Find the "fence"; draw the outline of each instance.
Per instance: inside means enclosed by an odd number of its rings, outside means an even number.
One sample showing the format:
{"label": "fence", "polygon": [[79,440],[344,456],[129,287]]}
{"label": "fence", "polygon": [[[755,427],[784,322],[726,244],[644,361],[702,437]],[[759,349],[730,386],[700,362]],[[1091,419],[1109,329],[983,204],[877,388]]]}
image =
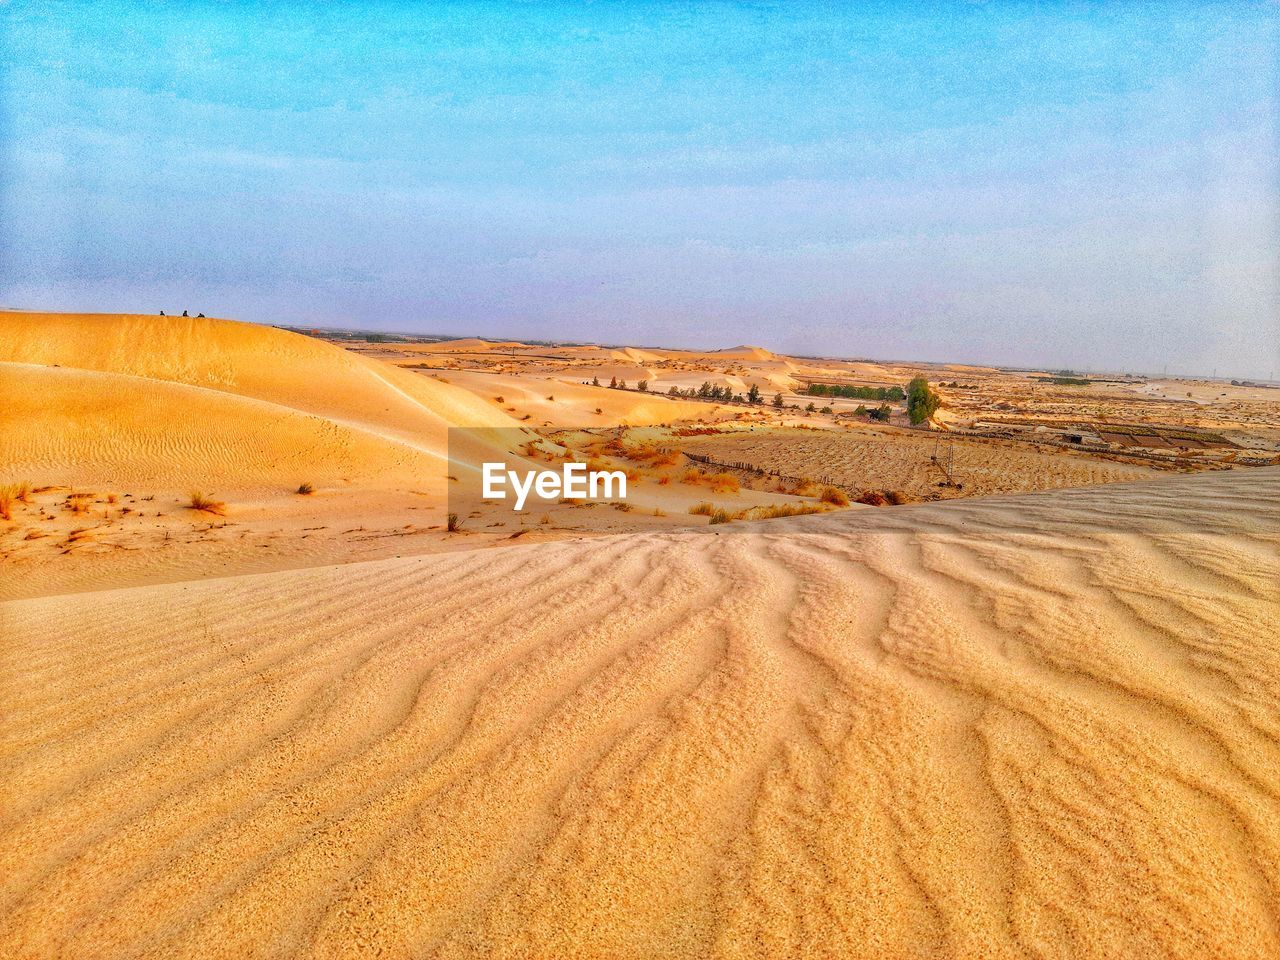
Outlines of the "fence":
{"label": "fence", "polygon": [[760,476],[769,476],[795,483],[812,482],[833,486],[839,485],[840,481],[828,476],[804,477],[787,474],[743,461],[721,461],[705,455],[683,452],[686,457],[695,462],[724,469],[738,470]]}

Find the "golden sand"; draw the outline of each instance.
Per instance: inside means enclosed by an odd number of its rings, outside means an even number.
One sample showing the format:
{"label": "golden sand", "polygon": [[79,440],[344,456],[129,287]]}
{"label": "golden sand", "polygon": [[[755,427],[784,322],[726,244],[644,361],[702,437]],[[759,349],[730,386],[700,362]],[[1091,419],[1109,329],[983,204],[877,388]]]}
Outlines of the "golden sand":
{"label": "golden sand", "polygon": [[9,602],[0,608],[0,952],[5,957],[1167,957],[1265,957],[1280,953],[1280,523],[1280,471],[1269,469],[771,522],[752,533],[635,535]]}

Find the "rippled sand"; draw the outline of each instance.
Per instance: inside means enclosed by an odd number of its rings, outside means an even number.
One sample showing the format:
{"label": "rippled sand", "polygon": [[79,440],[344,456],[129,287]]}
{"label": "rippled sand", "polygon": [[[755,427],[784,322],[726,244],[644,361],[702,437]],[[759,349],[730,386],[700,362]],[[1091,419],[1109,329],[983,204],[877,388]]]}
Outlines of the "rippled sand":
{"label": "rippled sand", "polygon": [[510,957],[1267,957],[1280,951],[1280,472],[1271,469],[773,522],[747,532],[634,535],[8,602],[0,611],[0,952],[5,957],[505,956]]}

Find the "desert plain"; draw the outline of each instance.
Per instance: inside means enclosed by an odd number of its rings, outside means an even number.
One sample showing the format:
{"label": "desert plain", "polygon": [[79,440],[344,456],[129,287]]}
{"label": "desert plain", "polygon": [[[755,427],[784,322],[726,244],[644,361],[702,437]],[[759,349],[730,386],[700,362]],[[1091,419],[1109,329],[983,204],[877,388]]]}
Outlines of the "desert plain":
{"label": "desert plain", "polygon": [[[285,329],[221,319],[0,312],[0,955],[7,957],[1266,957],[1280,952],[1280,388],[1266,383],[779,355],[759,345],[701,351],[649,346],[507,342]],[[527,465],[591,462],[627,473],[626,500],[549,502],[521,514],[467,495],[487,459]],[[940,404],[914,425],[902,393],[923,376]]]}

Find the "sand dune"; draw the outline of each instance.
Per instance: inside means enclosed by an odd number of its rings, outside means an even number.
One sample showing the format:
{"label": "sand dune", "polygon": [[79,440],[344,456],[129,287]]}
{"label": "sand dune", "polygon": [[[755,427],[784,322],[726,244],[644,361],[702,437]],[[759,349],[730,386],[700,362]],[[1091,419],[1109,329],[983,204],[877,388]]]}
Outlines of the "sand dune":
{"label": "sand dune", "polygon": [[1272,469],[767,523],[753,533],[636,535],[0,604],[0,951],[5,957],[779,957],[1263,957],[1280,953],[1280,596],[1280,472]]}
{"label": "sand dune", "polygon": [[415,444],[274,403],[187,384],[103,372],[0,363],[0,395],[7,397],[0,409],[0,445],[8,475],[89,484],[156,484],[182,487],[216,484],[220,488],[295,485],[303,478],[321,484],[355,481],[392,485],[440,478],[439,443]]}
{"label": "sand dune", "polygon": [[270,327],[226,320],[125,315],[83,315],[0,312],[0,362],[89,370],[184,384],[272,403],[411,443],[420,449],[444,454],[448,426],[515,426],[513,421],[467,392],[346,351],[326,342]]}

